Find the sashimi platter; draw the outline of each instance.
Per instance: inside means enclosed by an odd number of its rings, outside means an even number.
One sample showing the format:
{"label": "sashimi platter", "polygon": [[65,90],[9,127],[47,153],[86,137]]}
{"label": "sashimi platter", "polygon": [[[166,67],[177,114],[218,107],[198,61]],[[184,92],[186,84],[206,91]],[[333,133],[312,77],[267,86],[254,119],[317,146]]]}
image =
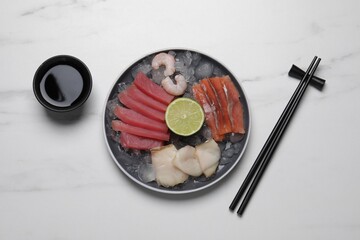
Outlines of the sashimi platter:
{"label": "sashimi platter", "polygon": [[179,49],[169,49],[150,54],[138,60],[122,73],[111,89],[107,98],[104,113],[104,134],[108,148],[113,159],[119,168],[132,180],[142,186],[151,190],[164,193],[177,194],[195,192],[209,187],[220,181],[236,166],[244,152],[247,144],[250,132],[250,115],[246,96],[239,82],[230,71],[217,61],[206,55],[193,50]]}

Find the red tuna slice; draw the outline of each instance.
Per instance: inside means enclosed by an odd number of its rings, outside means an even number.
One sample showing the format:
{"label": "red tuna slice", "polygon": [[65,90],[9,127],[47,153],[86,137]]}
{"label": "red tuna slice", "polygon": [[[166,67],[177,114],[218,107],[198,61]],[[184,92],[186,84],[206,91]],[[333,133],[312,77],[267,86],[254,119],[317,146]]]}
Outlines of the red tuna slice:
{"label": "red tuna slice", "polygon": [[143,128],[151,130],[158,131],[166,133],[168,132],[168,128],[166,124],[149,118],[133,110],[119,106],[116,106],[114,110],[114,114],[123,122],[134,126]]}
{"label": "red tuna slice", "polygon": [[123,121],[117,120],[113,120],[112,123],[112,129],[115,131],[125,132],[128,133],[141,137],[149,138],[159,140],[168,141],[170,138],[170,133],[165,133],[157,131],[150,130],[137,127],[121,122]]}
{"label": "red tuna slice", "polygon": [[128,148],[142,150],[148,150],[152,148],[157,147],[163,146],[163,141],[153,139],[145,138],[130,134],[126,132],[122,132],[120,136],[120,140],[119,141],[121,145],[125,148]]}
{"label": "red tuna slice", "polygon": [[141,91],[133,84],[128,88],[125,91],[135,100],[154,109],[164,112],[166,111],[167,107],[167,105],[163,103],[158,101],[151,97],[147,95]]}
{"label": "red tuna slice", "polygon": [[163,103],[167,105],[173,100],[174,96],[171,95],[166,92],[163,88],[152,81],[142,72],[140,71],[136,76],[134,82],[135,86],[143,92],[154,99]]}
{"label": "red tuna slice", "polygon": [[214,112],[210,105],[204,92],[200,84],[194,84],[192,88],[195,99],[199,102],[203,109],[205,114],[205,119],[206,123],[210,129],[212,134],[213,139],[216,141],[222,141],[224,137],[223,135],[218,134],[218,132],[216,126]]}
{"label": "red tuna slice", "polygon": [[237,133],[245,133],[244,125],[243,121],[243,109],[242,105],[240,101],[240,96],[235,86],[231,80],[229,76],[223,76],[221,80],[226,89],[225,93],[227,97],[229,106],[229,114],[231,119],[232,125],[232,132]]}
{"label": "red tuna slice", "polygon": [[165,113],[151,108],[133,99],[126,91],[124,91],[118,94],[119,101],[129,108],[149,118],[163,122],[165,121]]}

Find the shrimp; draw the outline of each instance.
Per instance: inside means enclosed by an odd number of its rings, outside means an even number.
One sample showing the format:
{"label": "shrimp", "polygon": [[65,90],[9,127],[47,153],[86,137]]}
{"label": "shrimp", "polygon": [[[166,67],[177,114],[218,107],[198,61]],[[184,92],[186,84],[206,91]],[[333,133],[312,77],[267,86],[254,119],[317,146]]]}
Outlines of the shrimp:
{"label": "shrimp", "polygon": [[165,91],[170,94],[176,96],[183,95],[187,87],[187,82],[185,78],[180,74],[178,75],[176,75],[175,77],[176,85],[170,77],[166,77],[166,78],[162,80],[161,84]]}
{"label": "shrimp", "polygon": [[175,70],[175,58],[171,55],[163,52],[158,54],[153,58],[152,63],[152,67],[155,69],[159,69],[159,67],[163,65],[166,67],[164,73],[164,74],[166,77],[171,75],[174,74]]}

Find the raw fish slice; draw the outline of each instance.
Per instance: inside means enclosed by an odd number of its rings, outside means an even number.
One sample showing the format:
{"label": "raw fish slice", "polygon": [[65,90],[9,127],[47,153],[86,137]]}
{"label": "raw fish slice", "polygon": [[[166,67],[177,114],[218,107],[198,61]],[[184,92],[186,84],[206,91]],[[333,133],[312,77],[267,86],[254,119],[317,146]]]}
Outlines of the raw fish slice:
{"label": "raw fish slice", "polygon": [[229,76],[224,76],[222,79],[223,83],[227,90],[227,91],[224,92],[226,93],[229,104],[229,111],[232,124],[232,132],[235,133],[241,133],[241,134],[245,133],[244,125],[243,120],[243,108],[240,101],[240,96],[234,84],[231,80]]}
{"label": "raw fish slice", "polygon": [[224,130],[223,134],[232,132],[232,125],[229,114],[228,105],[228,101],[226,96],[225,93],[227,90],[223,84],[222,85],[221,77],[215,77],[209,79],[210,83],[213,88],[218,100],[220,109],[223,114],[223,121],[224,119],[223,126],[223,130]]}
{"label": "raw fish slice", "polygon": [[214,113],[209,103],[203,90],[200,85],[201,84],[194,84],[192,89],[195,99],[199,102],[203,109],[204,110],[206,123],[210,129],[212,134],[213,139],[216,141],[221,141],[223,138],[223,136],[218,134],[215,121]]}
{"label": "raw fish slice", "polygon": [[163,88],[152,81],[142,72],[140,71],[136,76],[134,82],[135,85],[143,92],[154,99],[163,103],[167,105],[173,100],[174,96],[171,95],[166,92]]}
{"label": "raw fish slice", "polygon": [[201,175],[202,174],[202,170],[200,166],[199,162],[195,154],[195,148],[191,146],[188,145],[178,150],[175,159],[173,160],[173,164],[182,171],[187,174],[191,176],[197,177]]}
{"label": "raw fish slice", "polygon": [[176,147],[172,144],[157,148],[151,149],[152,164],[154,168],[157,183],[165,187],[171,187],[184,182],[188,179],[188,175],[177,168],[173,165],[173,161],[177,153]]}
{"label": "raw fish slice", "polygon": [[157,131],[150,130],[137,127],[124,123],[119,120],[113,120],[112,123],[112,129],[115,131],[126,132],[137,136],[154,139],[160,140],[167,141],[170,139],[170,133],[165,133]]}
{"label": "raw fish slice", "polygon": [[203,172],[206,177],[209,177],[215,173],[218,165],[218,163],[213,164],[215,165],[210,166],[206,169],[203,171],[205,172]]}
{"label": "raw fish slice", "polygon": [[217,143],[212,139],[196,146],[195,147],[196,150],[195,153],[199,161],[200,165],[201,168],[205,176],[208,177],[215,173],[217,167],[220,159],[221,152],[219,147]]}
{"label": "raw fish slice", "polygon": [[220,107],[217,97],[215,93],[210,84],[210,82],[208,79],[204,79],[200,81],[200,84],[205,93],[207,97],[208,102],[210,105],[211,109],[212,109],[214,114],[217,131],[219,135],[222,135],[226,133],[224,126],[223,114]]}
{"label": "raw fish slice", "polygon": [[119,141],[121,145],[125,148],[128,148],[142,150],[148,150],[152,148],[163,146],[163,141],[153,139],[145,138],[130,134],[126,132],[122,132],[120,136],[120,140]]}
{"label": "raw fish slice", "polygon": [[133,110],[122,107],[117,105],[114,110],[114,112],[115,116],[125,123],[138,127],[151,130],[167,133],[168,132],[168,128],[166,124],[167,123],[157,121],[149,118]]}
{"label": "raw fish slice", "polygon": [[154,109],[160,111],[165,112],[167,108],[167,105],[163,103],[158,101],[151,97],[147,95],[141,91],[133,84],[132,84],[125,90],[131,97],[132,98],[137,101]]}
{"label": "raw fish slice", "polygon": [[165,113],[154,109],[147,106],[135,100],[125,91],[122,92],[118,94],[119,101],[129,108],[149,118],[163,122],[164,122],[165,118]]}

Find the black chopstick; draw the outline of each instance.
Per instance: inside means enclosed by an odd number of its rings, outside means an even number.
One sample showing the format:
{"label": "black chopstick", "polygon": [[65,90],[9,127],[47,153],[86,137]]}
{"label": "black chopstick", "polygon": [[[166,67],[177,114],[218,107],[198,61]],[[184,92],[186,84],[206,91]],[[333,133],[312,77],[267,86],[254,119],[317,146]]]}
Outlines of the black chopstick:
{"label": "black chopstick", "polygon": [[[296,108],[308,85],[313,76],[316,69],[319,64],[321,59],[314,57],[303,78],[296,89],[290,100],[279,119],[267,140],[253,165],[240,188],[228,209],[234,210],[248,186],[252,180],[252,184],[249,189],[238,211],[238,214],[241,215],[245,209],[246,206],[269,161],[280,139],[282,134],[286,127],[292,115]],[[256,175],[254,179],[255,173]]]}
{"label": "black chopstick", "polygon": [[307,75],[308,75],[312,66],[315,62],[316,61],[316,57],[314,57],[302,80],[299,84],[287,105],[275,126],[264,145],[259,154],[256,160],[250,170],[239,190],[236,195],[229,208],[230,210],[234,210],[244,192],[252,179],[253,176],[257,170],[262,160],[268,149],[267,149],[273,139],[285,116],[293,103],[301,88]]}

